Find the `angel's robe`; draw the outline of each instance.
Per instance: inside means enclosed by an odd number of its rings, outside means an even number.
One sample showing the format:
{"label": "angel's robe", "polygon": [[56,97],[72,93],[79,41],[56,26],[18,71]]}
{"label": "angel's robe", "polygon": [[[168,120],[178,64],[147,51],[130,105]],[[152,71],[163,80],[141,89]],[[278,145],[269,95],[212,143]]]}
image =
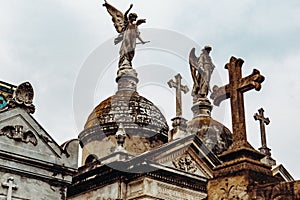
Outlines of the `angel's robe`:
{"label": "angel's robe", "polygon": [[194,95],[199,95],[202,97],[206,97],[210,88],[210,86],[209,85],[212,72],[215,67],[213,63],[212,62],[211,58],[206,50],[201,50],[203,51],[200,55],[198,59],[198,66],[197,68],[201,70],[198,70],[198,74],[197,78],[198,83],[196,85],[198,86],[195,88],[193,88]]}
{"label": "angel's robe", "polygon": [[126,59],[130,64],[130,66],[135,53],[136,43],[136,39],[139,35],[140,33],[136,24],[130,23],[129,23],[126,30],[124,32],[123,39],[120,50],[119,52],[120,56],[119,66],[121,66]]}

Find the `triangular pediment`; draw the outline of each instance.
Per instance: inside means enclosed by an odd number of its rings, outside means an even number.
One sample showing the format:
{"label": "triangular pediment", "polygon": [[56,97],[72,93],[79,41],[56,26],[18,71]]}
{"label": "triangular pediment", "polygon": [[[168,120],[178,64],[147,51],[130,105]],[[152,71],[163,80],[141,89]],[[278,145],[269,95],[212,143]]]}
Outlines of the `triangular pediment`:
{"label": "triangular pediment", "polygon": [[0,113],[0,152],[7,155],[22,158],[26,158],[35,161],[67,166],[74,167],[74,163],[69,163],[67,157],[70,157],[51,137],[37,122],[32,116],[23,110],[19,108],[14,109],[10,110]]}
{"label": "triangular pediment", "polygon": [[204,161],[199,160],[196,155],[192,152],[187,151],[178,157],[174,160],[164,164],[168,165],[167,166],[175,168],[182,171],[194,174],[208,178],[209,178],[212,176],[211,171],[209,168],[207,168],[203,162]]}
{"label": "triangular pediment", "polygon": [[195,174],[204,177],[208,178],[212,178],[213,174],[212,170],[216,165],[220,164],[220,160],[204,145],[199,137],[195,135],[189,135],[187,137],[175,140],[168,143],[152,151],[145,154],[145,159],[151,160],[161,164],[161,165],[185,172]]}

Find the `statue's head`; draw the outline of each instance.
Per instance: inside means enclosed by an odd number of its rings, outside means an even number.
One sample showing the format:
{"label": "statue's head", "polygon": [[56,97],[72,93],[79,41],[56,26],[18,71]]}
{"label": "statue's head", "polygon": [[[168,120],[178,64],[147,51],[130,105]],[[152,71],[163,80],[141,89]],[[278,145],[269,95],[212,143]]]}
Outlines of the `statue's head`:
{"label": "statue's head", "polygon": [[129,20],[135,21],[137,18],[138,17],[136,13],[130,13],[129,16]]}
{"label": "statue's head", "polygon": [[212,49],[212,47],[207,45],[207,46],[204,47],[204,51],[205,50],[209,53]]}

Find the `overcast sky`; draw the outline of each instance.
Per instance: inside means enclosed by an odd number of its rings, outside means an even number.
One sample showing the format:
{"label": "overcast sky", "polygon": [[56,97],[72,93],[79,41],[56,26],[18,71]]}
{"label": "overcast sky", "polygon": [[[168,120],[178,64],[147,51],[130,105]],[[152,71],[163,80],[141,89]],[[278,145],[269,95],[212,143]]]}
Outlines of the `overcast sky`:
{"label": "overcast sky", "polygon": [[[133,63],[139,74],[139,92],[158,106],[166,116],[168,123],[175,114],[174,91],[168,88],[166,82],[179,72],[183,75],[183,83],[192,88],[192,82],[187,61],[190,48],[195,47],[198,54],[203,46],[208,44],[213,47],[211,55],[216,66],[211,84],[220,86],[228,82],[228,73],[223,67],[232,55],[244,59],[243,76],[250,74],[253,68],[259,69],[266,79],[260,92],[252,91],[245,94],[247,133],[251,144],[256,148],[260,147],[259,125],[253,118],[253,114],[262,106],[265,110],[265,114],[272,121],[267,128],[268,145],[272,150],[272,157],[285,166],[296,178],[300,179],[299,164],[300,151],[299,146],[299,125],[300,97],[298,80],[300,73],[300,1],[296,0],[283,1],[275,0],[270,1],[248,0],[239,1],[227,0],[212,1],[206,0],[155,0],[123,1],[111,0],[110,3],[124,12],[128,8],[130,3],[134,4],[133,10],[142,18],[147,18],[147,23],[142,25],[141,30],[142,38],[152,41],[144,46],[139,45]],[[17,85],[28,80],[34,86],[36,111],[34,116],[38,121],[58,143],[74,138],[82,131],[86,119],[94,107],[116,91],[115,75],[117,70],[118,46],[114,46],[112,41],[116,34],[110,17],[102,5],[103,1],[65,0],[0,0],[0,63],[1,69],[0,80]],[[230,108],[227,100],[218,107],[214,107],[213,117],[231,129]],[[192,100],[190,94],[184,95],[184,117],[190,120],[192,116],[190,109]]]}

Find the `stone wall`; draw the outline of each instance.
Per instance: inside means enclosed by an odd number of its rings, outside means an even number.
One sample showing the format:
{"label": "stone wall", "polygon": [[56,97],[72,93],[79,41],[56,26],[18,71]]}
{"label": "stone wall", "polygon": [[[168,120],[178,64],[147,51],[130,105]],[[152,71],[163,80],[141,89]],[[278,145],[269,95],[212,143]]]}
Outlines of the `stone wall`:
{"label": "stone wall", "polygon": [[8,184],[9,182],[9,178],[13,178],[12,185],[16,187],[12,187],[12,196],[11,194],[12,199],[29,200],[61,200],[65,199],[66,195],[66,188],[44,181],[33,178],[15,174],[5,172],[1,171],[0,174],[0,180],[1,184],[0,191],[0,199],[2,200],[6,200],[7,198],[9,188]]}
{"label": "stone wall", "polygon": [[79,195],[71,197],[68,198],[68,200],[106,200],[114,200],[118,198],[118,183],[113,183],[115,184],[108,185],[104,187],[87,191],[84,192]]}

